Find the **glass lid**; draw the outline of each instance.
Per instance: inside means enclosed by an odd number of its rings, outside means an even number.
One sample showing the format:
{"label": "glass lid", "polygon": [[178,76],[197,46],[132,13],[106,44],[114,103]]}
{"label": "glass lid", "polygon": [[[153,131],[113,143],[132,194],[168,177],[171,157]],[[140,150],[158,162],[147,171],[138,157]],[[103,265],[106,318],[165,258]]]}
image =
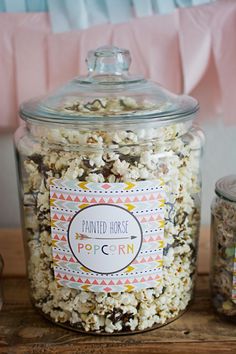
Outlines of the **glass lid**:
{"label": "glass lid", "polygon": [[198,102],[194,98],[184,95],[175,95],[154,82],[147,80],[140,76],[136,76],[130,75],[128,71],[131,61],[130,54],[128,50],[110,46],[105,46],[89,52],[87,57],[88,75],[83,77],[76,77],[65,85],[51,94],[40,99],[34,99],[22,104],[20,111],[21,117],[26,120],[36,120],[48,122],[65,123],[73,123],[108,122],[110,119],[112,123],[117,122],[152,119],[160,121],[179,120],[191,118],[191,115],[198,110]]}
{"label": "glass lid", "polygon": [[230,175],[222,178],[217,181],[215,187],[215,191],[217,195],[226,199],[233,202],[236,202],[236,175]]}

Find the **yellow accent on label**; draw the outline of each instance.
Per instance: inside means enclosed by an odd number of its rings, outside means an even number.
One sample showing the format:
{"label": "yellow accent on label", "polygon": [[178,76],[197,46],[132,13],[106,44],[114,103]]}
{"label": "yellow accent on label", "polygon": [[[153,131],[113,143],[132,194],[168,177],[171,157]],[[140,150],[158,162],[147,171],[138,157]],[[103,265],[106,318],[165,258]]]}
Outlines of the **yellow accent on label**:
{"label": "yellow accent on label", "polygon": [[127,187],[123,189],[125,190],[129,190],[133,188],[134,186],[135,188],[135,184],[134,184],[130,182],[126,182],[124,183],[128,186]]}
{"label": "yellow accent on label", "polygon": [[81,287],[81,288],[86,291],[90,291],[89,290],[90,285],[88,284],[84,285]]}
{"label": "yellow accent on label", "polygon": [[160,185],[163,186],[165,183],[163,179],[161,178],[159,178]]}
{"label": "yellow accent on label", "polygon": [[164,207],[165,203],[165,199],[160,199],[159,201],[159,205],[160,207]]}
{"label": "yellow accent on label", "polygon": [[55,227],[55,223],[56,221],[51,220],[51,224],[50,222],[51,227]]}
{"label": "yellow accent on label", "polygon": [[156,261],[158,264],[158,266],[163,266],[163,260],[160,260]]}
{"label": "yellow accent on label", "polygon": [[54,247],[57,245],[57,241],[59,240],[52,240],[51,244],[53,248]]}
{"label": "yellow accent on label", "polygon": [[131,266],[128,266],[125,270],[125,272],[132,272],[135,268]]}
{"label": "yellow accent on label", "polygon": [[164,242],[161,240],[159,240],[159,248],[163,248],[164,246]]}
{"label": "yellow accent on label", "polygon": [[165,223],[165,221],[164,220],[160,220],[159,223],[159,227],[162,228],[164,227]]}
{"label": "yellow accent on label", "polygon": [[134,288],[134,286],[130,285],[125,285],[126,289],[127,292],[131,292]]}
{"label": "yellow accent on label", "polygon": [[82,204],[78,207],[81,209],[85,208],[86,207],[90,205],[88,204]]}
{"label": "yellow accent on label", "polygon": [[134,205],[130,204],[123,204],[127,207],[128,211],[134,210],[133,209],[136,207]]}
{"label": "yellow accent on label", "polygon": [[83,266],[79,268],[85,272],[89,272],[91,271],[87,269],[87,268]]}
{"label": "yellow accent on label", "polygon": [[54,185],[54,180],[56,180],[56,178],[52,177],[50,178],[49,179],[49,183],[50,185]]}
{"label": "yellow accent on label", "polygon": [[56,206],[54,205],[55,199],[50,199],[50,206]]}
{"label": "yellow accent on label", "polygon": [[87,183],[89,182],[81,182],[77,184],[79,185],[79,187],[85,190],[89,190],[89,188],[87,188]]}

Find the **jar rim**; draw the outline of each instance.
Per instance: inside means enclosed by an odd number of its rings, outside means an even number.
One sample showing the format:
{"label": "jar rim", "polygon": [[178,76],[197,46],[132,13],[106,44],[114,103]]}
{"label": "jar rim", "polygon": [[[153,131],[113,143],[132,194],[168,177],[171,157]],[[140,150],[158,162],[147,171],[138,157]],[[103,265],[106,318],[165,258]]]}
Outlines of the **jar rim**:
{"label": "jar rim", "polygon": [[[146,112],[146,114],[140,114],[111,116],[81,116],[64,114],[61,112],[56,112],[39,108],[35,109],[40,99],[35,98],[21,104],[19,112],[20,117],[25,121],[34,122],[50,123],[61,124],[66,124],[85,125],[90,124],[101,125],[105,125],[107,126],[117,124],[117,125],[130,124],[137,124],[153,122],[157,125],[164,125],[175,124],[181,122],[185,122],[194,118],[196,113],[199,111],[199,105],[198,101],[191,97],[191,98],[195,104],[193,104],[191,109],[181,110],[177,111],[177,110],[170,111],[163,114],[163,112]],[[187,96],[183,95],[184,98]]]}

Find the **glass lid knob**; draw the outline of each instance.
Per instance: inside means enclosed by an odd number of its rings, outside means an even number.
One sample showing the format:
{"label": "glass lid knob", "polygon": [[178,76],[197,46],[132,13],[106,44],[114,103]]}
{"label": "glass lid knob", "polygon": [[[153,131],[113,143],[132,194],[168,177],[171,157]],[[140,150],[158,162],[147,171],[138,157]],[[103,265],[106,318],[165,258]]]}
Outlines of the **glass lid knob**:
{"label": "glass lid knob", "polygon": [[105,75],[118,75],[127,74],[129,67],[131,63],[131,58],[129,50],[119,48],[112,46],[105,46],[99,48],[94,51],[89,51],[86,61],[87,63],[89,74],[90,76]]}

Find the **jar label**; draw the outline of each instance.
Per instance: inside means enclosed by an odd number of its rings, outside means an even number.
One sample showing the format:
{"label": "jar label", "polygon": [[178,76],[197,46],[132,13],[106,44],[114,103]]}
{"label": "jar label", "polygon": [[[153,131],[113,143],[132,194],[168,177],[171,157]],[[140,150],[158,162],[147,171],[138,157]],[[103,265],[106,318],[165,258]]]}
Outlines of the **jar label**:
{"label": "jar label", "polygon": [[50,182],[50,195],[51,227],[53,262],[55,279],[62,286],[96,292],[118,292],[139,290],[152,287],[162,287],[163,240],[164,234],[164,217],[166,194],[163,181],[159,180],[150,181],[115,183],[104,183],[82,182],[52,178]]}

